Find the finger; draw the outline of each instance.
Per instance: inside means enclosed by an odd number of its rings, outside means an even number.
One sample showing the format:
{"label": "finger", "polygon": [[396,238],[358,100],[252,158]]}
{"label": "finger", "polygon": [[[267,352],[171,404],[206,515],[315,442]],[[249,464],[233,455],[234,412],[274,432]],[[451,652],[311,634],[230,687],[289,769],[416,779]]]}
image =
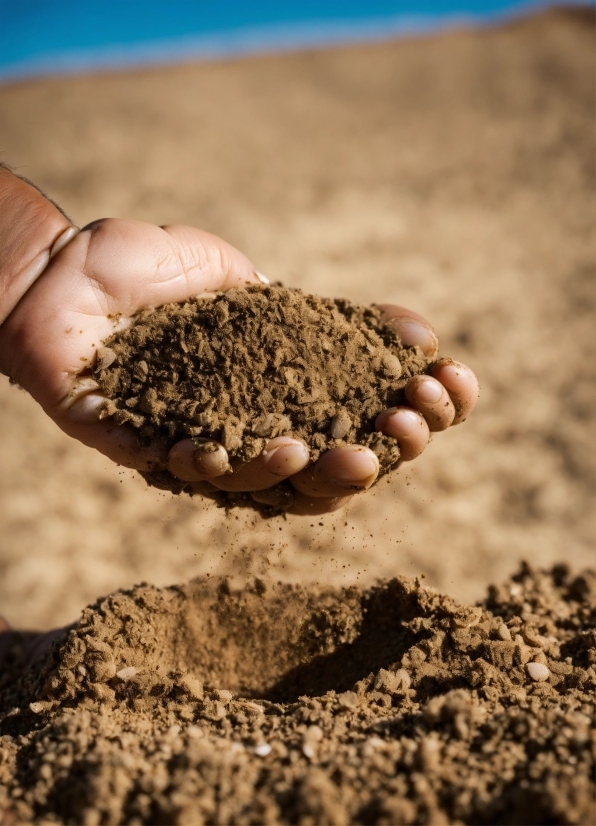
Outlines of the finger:
{"label": "finger", "polygon": [[192,439],[183,439],[175,444],[169,452],[167,459],[167,469],[174,476],[185,481],[202,481],[223,475],[229,468],[228,453],[222,445],[214,441],[197,442]]}
{"label": "finger", "polygon": [[93,423],[78,423],[62,418],[55,421],[63,431],[68,435],[97,450],[117,464],[122,466],[147,472],[163,468],[167,458],[167,450],[164,446],[157,444],[152,444],[148,446],[140,446],[138,439],[138,433],[129,425],[117,425],[109,419],[104,420]]}
{"label": "finger", "polygon": [[307,447],[302,441],[282,436],[270,440],[261,454],[257,458],[234,469],[232,473],[210,480],[212,484],[221,490],[230,491],[254,491],[263,490],[278,484],[282,480],[299,472],[309,463],[309,452]]}
{"label": "finger", "polygon": [[98,387],[97,383],[91,378],[78,379],[73,390],[62,402],[54,418],[59,427],[70,436],[97,450],[118,464],[126,467],[144,471],[149,471],[164,467],[167,456],[167,450],[163,445],[155,444],[144,446],[139,444],[138,432],[129,425],[118,425],[110,418],[100,418],[106,400],[103,395],[95,391]]}
{"label": "finger", "polygon": [[396,439],[399,445],[401,461],[411,461],[422,453],[427,445],[430,437],[429,426],[420,412],[408,407],[394,407],[381,412],[375,422],[375,429]]}
{"label": "finger", "polygon": [[451,424],[461,424],[473,410],[477,402],[479,394],[479,384],[474,372],[467,366],[451,359],[446,358],[439,361],[432,370],[432,375],[446,388],[455,408],[455,416]]}
{"label": "finger", "polygon": [[328,498],[343,497],[369,488],[376,479],[379,469],[379,463],[377,457],[370,449],[360,445],[346,445],[326,452],[310,467],[291,477],[290,482],[296,490],[307,496]]}
{"label": "finger", "polygon": [[398,305],[388,304],[375,305],[383,312],[385,321],[395,328],[403,345],[408,346],[418,346],[427,357],[434,358],[438,352],[439,344],[435,331],[428,321],[421,315]]}
{"label": "finger", "polygon": [[439,381],[432,377],[425,375],[419,375],[412,377],[405,388],[405,395],[407,400],[414,409],[419,411],[425,419],[431,432],[441,431],[450,426],[455,417],[455,408],[447,391]]}
{"label": "finger", "polygon": [[204,292],[224,290],[249,283],[258,284],[263,282],[249,259],[225,241],[210,233],[186,225],[168,225],[160,227],[142,222],[116,219],[103,219],[83,228],[81,244],[89,233],[84,269],[100,283],[108,306],[108,312],[118,312],[129,315],[144,307],[151,307],[181,301]]}
{"label": "finger", "polygon": [[333,497],[314,497],[308,496],[296,491],[292,506],[287,511],[287,513],[296,515],[317,516],[333,512],[345,506],[353,496]]}

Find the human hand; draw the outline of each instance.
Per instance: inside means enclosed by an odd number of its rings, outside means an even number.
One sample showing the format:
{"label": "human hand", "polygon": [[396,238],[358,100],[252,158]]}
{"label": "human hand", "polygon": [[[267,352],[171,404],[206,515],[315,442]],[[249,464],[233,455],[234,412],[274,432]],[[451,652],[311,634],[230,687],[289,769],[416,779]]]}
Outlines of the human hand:
{"label": "human hand", "polygon": [[[183,226],[159,227],[141,222],[107,219],[90,224],[59,252],[0,328],[0,368],[31,393],[63,431],[122,465],[148,472],[165,469],[178,478],[199,484],[206,481],[219,490],[252,492],[256,501],[267,501],[266,491],[288,477],[295,491],[294,513],[318,514],[338,508],[353,494],[371,487],[378,473],[378,459],[370,449],[354,444],[329,451],[310,467],[307,446],[297,439],[281,436],[271,440],[257,460],[231,468],[224,447],[213,443],[208,451],[198,448],[192,440],[181,440],[169,450],[160,445],[140,446],[134,429],[98,417],[104,400],[92,378],[79,376],[84,367],[92,365],[101,342],[129,323],[133,315],[141,309],[184,300],[202,294],[262,281],[247,258],[222,240],[199,230]],[[474,406],[479,386],[470,369],[446,359],[436,364],[432,376],[414,376],[405,389],[409,406],[382,412],[376,420],[377,429],[399,440],[402,461],[410,461],[423,451],[432,430],[441,430],[464,419]],[[380,305],[405,344],[418,344],[430,359],[437,353],[437,339],[429,324],[415,313],[392,305]]]}

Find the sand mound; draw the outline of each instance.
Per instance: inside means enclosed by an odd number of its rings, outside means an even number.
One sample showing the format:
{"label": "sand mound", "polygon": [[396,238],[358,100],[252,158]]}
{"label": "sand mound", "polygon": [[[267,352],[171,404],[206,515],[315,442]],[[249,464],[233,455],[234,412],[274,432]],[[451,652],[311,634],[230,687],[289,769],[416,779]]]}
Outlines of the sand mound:
{"label": "sand mound", "polygon": [[[403,347],[393,326],[383,323],[379,309],[362,307],[345,300],[330,300],[279,287],[253,287],[140,313],[130,328],[111,337],[99,351],[94,375],[109,400],[104,410],[119,424],[127,423],[138,429],[142,442],[162,441],[169,445],[182,438],[220,441],[232,460],[248,461],[259,456],[268,438],[286,434],[305,440],[314,462],[323,450],[356,442],[371,447],[380,459],[381,476],[396,465],[400,454],[396,440],[375,432],[374,421],[383,409],[405,403],[403,388],[410,377],[427,369],[428,361],[417,347]],[[195,492],[196,486],[178,481],[166,472],[145,475],[150,484],[178,492]],[[226,505],[244,498],[223,495]]]}
{"label": "sand mound", "polygon": [[199,580],[185,586],[160,589],[143,585],[98,601],[52,648],[43,661],[23,671],[17,646],[0,685],[0,815],[4,822],[149,823],[552,823],[593,823],[593,764],[588,746],[595,685],[593,620],[596,607],[596,577],[590,572],[574,578],[562,565],[545,574],[525,567],[504,587],[492,587],[483,605],[467,607],[400,577],[367,589],[314,589],[256,581],[242,590],[233,590],[226,580]]}

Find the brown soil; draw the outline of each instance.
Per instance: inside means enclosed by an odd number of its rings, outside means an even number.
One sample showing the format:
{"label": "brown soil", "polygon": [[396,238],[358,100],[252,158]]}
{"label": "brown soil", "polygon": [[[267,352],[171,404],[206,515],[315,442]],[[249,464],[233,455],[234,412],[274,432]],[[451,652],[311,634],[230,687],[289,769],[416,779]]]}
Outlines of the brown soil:
{"label": "brown soil", "polygon": [[[269,438],[285,434],[307,442],[313,463],[326,449],[356,443],[372,448],[380,460],[380,476],[395,467],[400,456],[396,440],[375,432],[375,418],[384,409],[405,403],[403,388],[410,377],[427,369],[428,361],[417,347],[403,347],[392,325],[383,323],[379,309],[362,307],[345,300],[329,300],[276,286],[231,290],[214,298],[197,299],[137,314],[131,327],[111,337],[99,351],[94,376],[109,399],[104,411],[119,424],[129,424],[138,429],[140,441],[173,443],[184,438],[222,442],[231,460],[248,461],[259,456]],[[144,475],[151,484],[176,492],[194,492],[196,486],[180,482],[165,471]],[[239,498],[222,496],[228,505]]]}
{"label": "brown soil", "polygon": [[458,823],[569,824],[594,822],[594,755],[590,747],[596,683],[596,577],[592,571],[573,577],[563,565],[543,573],[524,566],[506,585],[490,588],[488,598],[478,606],[464,607],[413,580],[397,578],[368,589],[310,588],[257,581],[241,590],[233,590],[226,580],[199,579],[185,586],[160,589],[145,585],[111,595],[85,610],[78,623],[57,641],[42,661],[21,671],[18,643],[12,653],[14,668],[2,671],[0,694],[0,822],[239,824]]}
{"label": "brown soil", "polygon": [[[419,459],[339,512],[314,522],[296,517],[263,521],[237,509],[232,517],[200,500],[164,494],[65,436],[24,393],[0,383],[0,609],[15,626],[50,628],[68,622],[100,594],[144,580],[161,585],[211,574],[246,572],[246,550],[255,549],[253,575],[260,561],[286,582],[350,584],[415,574],[468,605],[482,596],[489,582],[504,582],[524,557],[543,569],[564,557],[577,568],[593,565],[594,325],[594,12],[552,11],[510,25],[372,45],[85,77],[49,78],[0,87],[3,158],[48,190],[80,224],[109,215],[200,226],[234,243],[267,275],[312,293],[346,296],[364,305],[392,301],[424,313],[437,329],[443,349],[473,367],[483,382],[480,404],[468,423],[436,439]],[[273,713],[264,698],[243,712],[272,751],[262,758],[249,736],[233,748],[232,721],[226,694],[217,698],[227,713],[218,723],[198,701],[188,722],[177,714],[166,694],[155,710],[134,712],[107,700],[103,716],[88,695],[34,716],[25,702],[49,702],[2,671],[2,702],[22,712],[4,720],[0,777],[5,820],[26,821],[30,812],[68,811],[71,821],[115,821],[134,806],[152,821],[181,819],[192,795],[208,819],[252,819],[277,818],[274,805],[312,823],[348,819],[359,805],[362,820],[454,822],[590,822],[585,707],[578,688],[531,682],[521,666],[495,665],[489,652],[457,648],[484,675],[485,687],[458,673],[452,629],[445,631],[443,662],[433,654],[428,664],[455,670],[457,682],[435,698],[445,711],[425,713],[425,688],[444,689],[404,667],[422,700],[391,697],[391,710],[363,695],[361,716],[320,695],[306,683],[309,699]],[[553,576],[517,576],[487,604],[495,614],[549,616],[562,643],[560,659],[545,650],[551,675],[571,657],[575,673],[589,673],[577,590],[560,570]],[[521,692],[487,700],[502,675]],[[382,659],[363,667],[356,680],[393,664]],[[439,740],[439,768],[430,767]],[[47,813],[46,822],[69,818]]]}

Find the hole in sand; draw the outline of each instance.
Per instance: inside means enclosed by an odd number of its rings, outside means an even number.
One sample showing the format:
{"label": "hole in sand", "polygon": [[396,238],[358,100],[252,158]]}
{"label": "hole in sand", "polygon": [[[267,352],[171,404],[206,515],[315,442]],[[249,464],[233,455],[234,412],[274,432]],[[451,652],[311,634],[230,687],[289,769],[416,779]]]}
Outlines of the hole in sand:
{"label": "hole in sand", "polygon": [[[156,656],[166,668],[187,670],[208,685],[228,689],[243,696],[282,702],[294,701],[301,695],[318,696],[329,690],[344,691],[352,688],[357,680],[399,661],[413,641],[413,633],[401,625],[421,613],[416,593],[407,591],[399,581],[393,581],[366,591],[355,588],[340,590],[311,589],[281,584],[266,587],[259,581],[242,590],[233,591],[225,581],[215,585],[207,580],[195,582],[176,595],[168,615],[167,631],[158,648],[146,652],[149,660]],[[148,631],[155,622],[147,612]]]}

